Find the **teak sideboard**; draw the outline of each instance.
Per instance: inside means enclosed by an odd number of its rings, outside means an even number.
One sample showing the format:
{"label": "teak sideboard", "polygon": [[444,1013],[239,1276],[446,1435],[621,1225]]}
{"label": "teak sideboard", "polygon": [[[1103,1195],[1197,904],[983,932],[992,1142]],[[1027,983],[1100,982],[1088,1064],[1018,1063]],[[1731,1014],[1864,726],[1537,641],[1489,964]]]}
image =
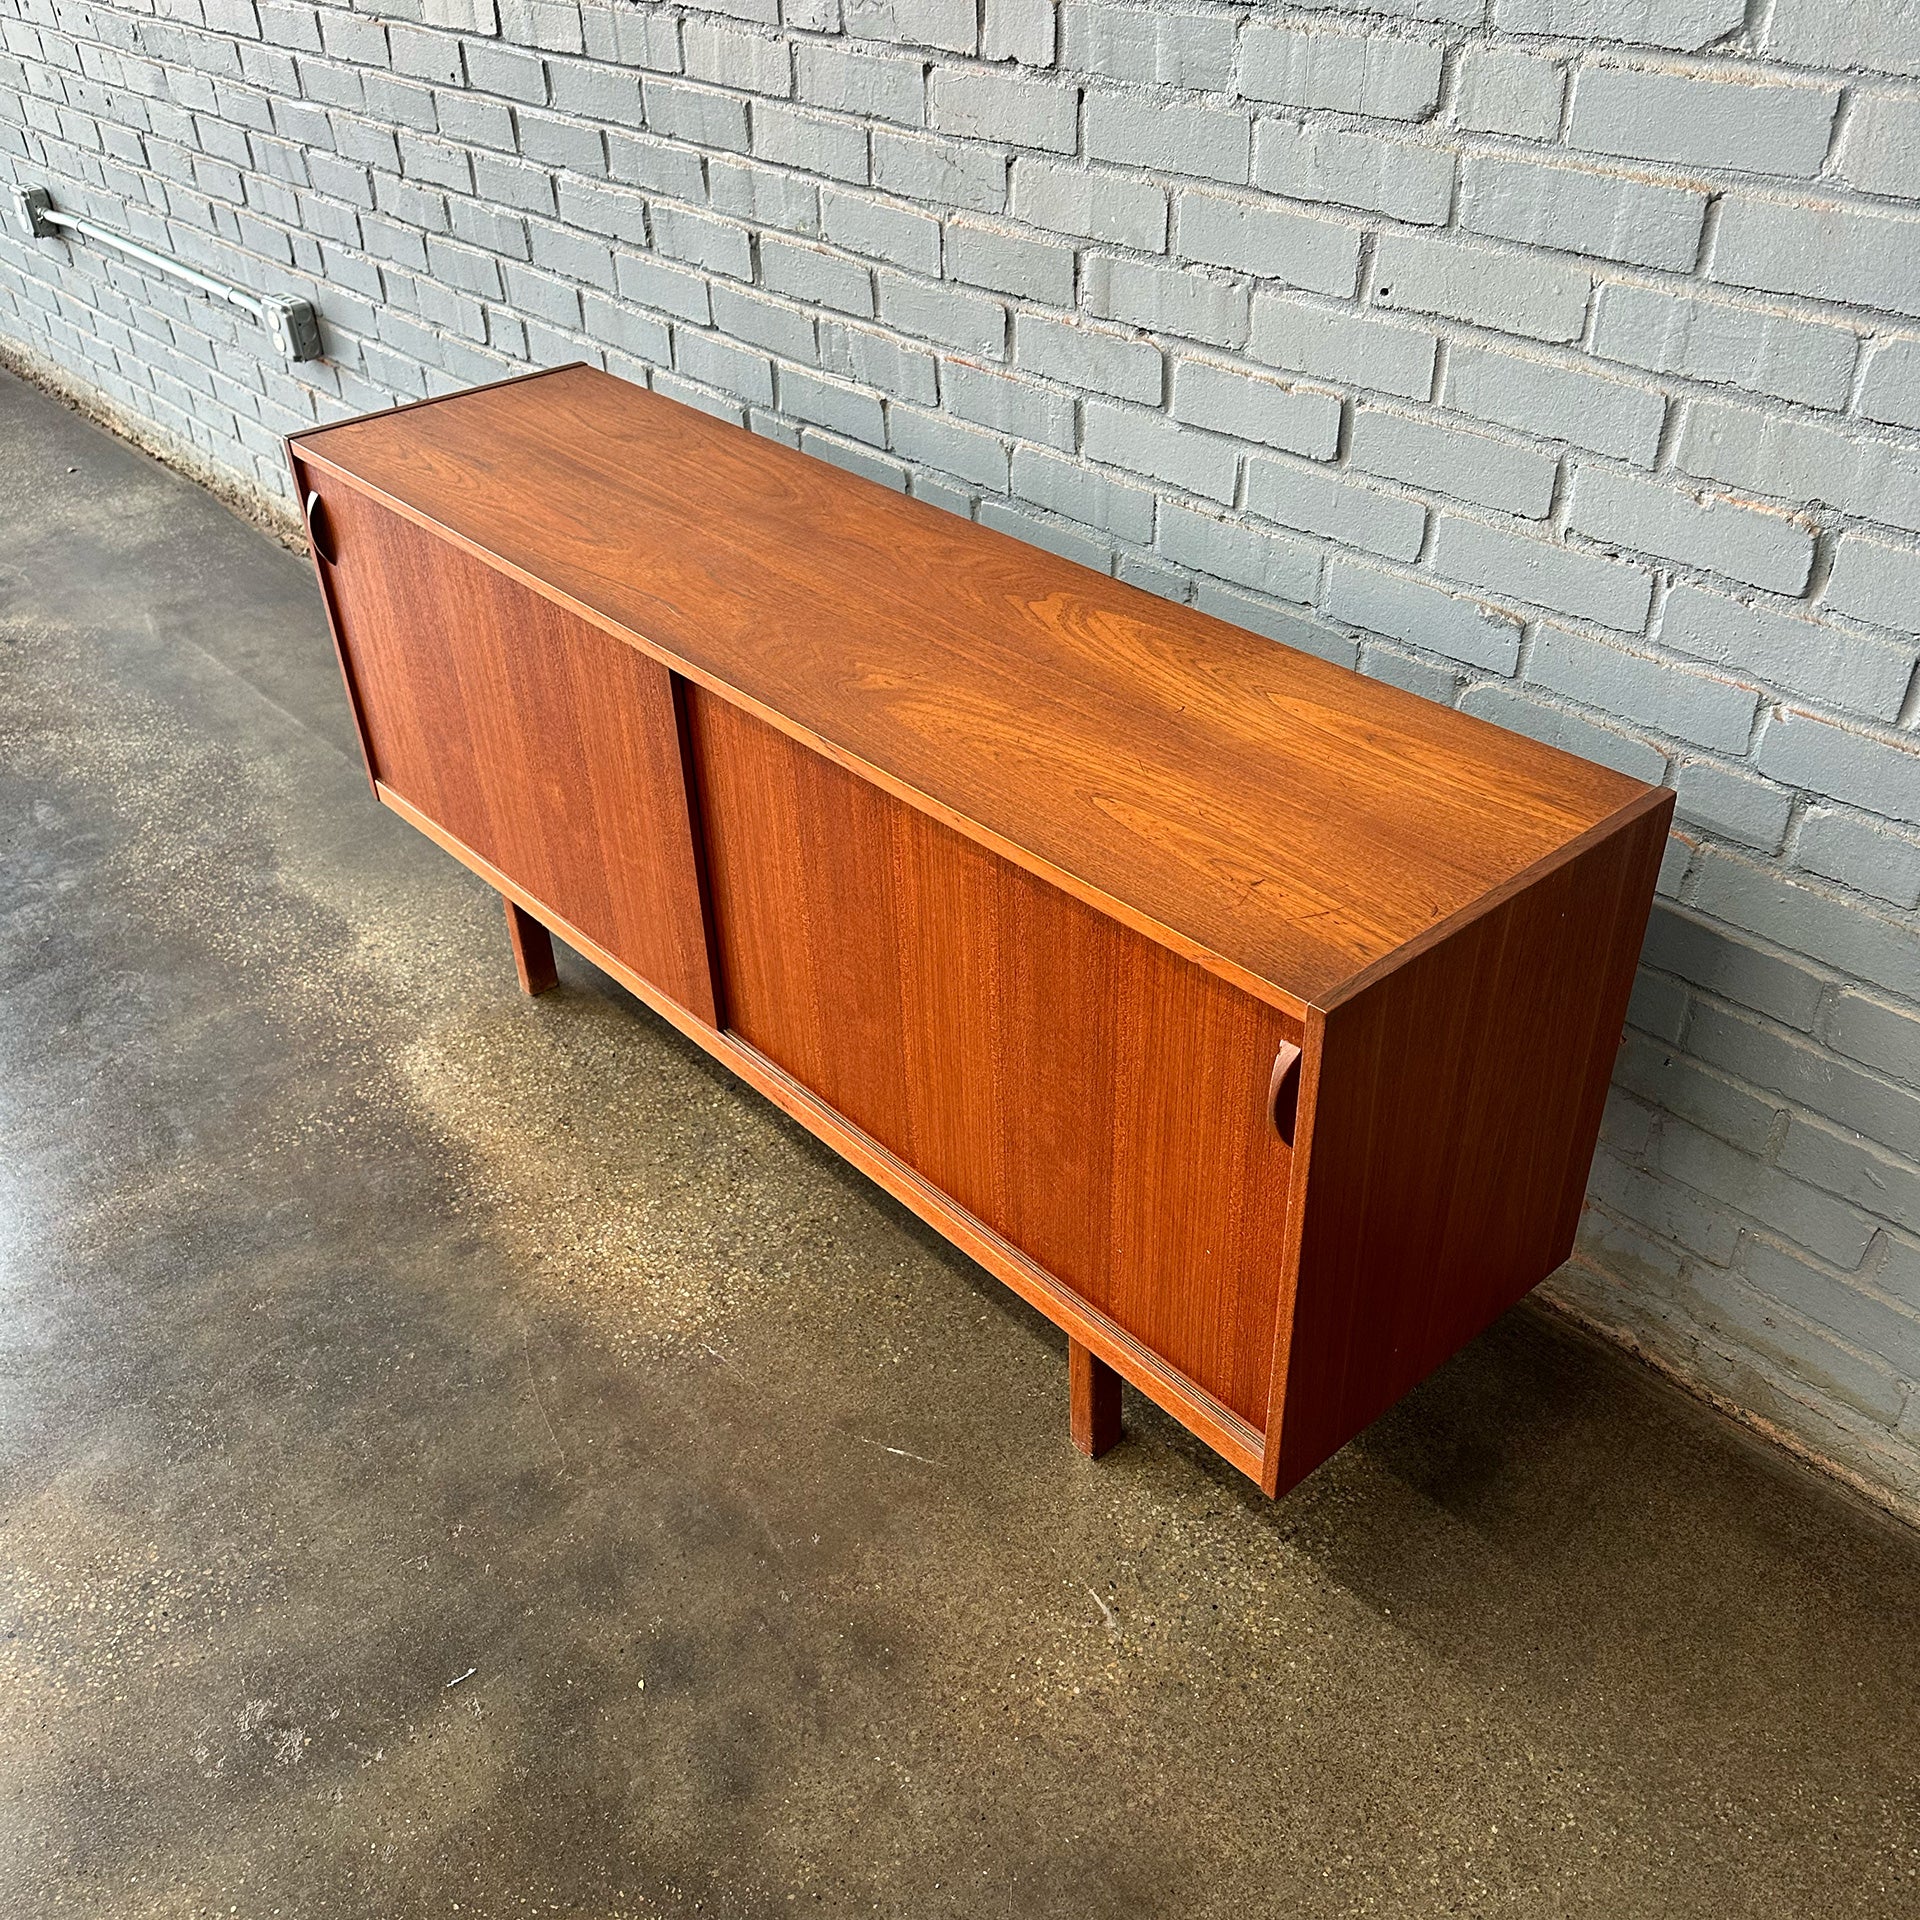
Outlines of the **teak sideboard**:
{"label": "teak sideboard", "polygon": [[1570,1252],[1673,796],[1113,580],[586,367],[568,367],[296,435],[288,447],[375,794],[499,890],[526,990],[551,984],[556,933],[944,1233],[1068,1333],[1074,1439],[1096,1454],[1117,1437],[1121,1375],[1272,1493],[1291,1486],[1558,1265]]}

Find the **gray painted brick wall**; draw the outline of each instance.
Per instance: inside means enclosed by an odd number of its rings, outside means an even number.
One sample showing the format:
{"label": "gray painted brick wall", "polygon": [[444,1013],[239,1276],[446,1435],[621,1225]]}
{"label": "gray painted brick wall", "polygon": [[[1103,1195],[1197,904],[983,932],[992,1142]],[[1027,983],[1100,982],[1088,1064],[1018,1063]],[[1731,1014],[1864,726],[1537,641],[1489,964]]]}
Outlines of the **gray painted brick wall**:
{"label": "gray painted brick wall", "polygon": [[328,360],[284,366],[246,320],[91,249],[0,237],[0,336],[200,460],[278,492],[285,431],[539,363],[582,357],[881,481],[1366,672],[1677,788],[1680,810],[1575,1262],[1551,1284],[1563,1304],[1886,1496],[1920,1506],[1920,646],[1920,9],[1876,0],[1321,0],[1307,7],[1066,0],[615,0],[146,0],[0,0],[0,171],[209,270],[319,304]]}

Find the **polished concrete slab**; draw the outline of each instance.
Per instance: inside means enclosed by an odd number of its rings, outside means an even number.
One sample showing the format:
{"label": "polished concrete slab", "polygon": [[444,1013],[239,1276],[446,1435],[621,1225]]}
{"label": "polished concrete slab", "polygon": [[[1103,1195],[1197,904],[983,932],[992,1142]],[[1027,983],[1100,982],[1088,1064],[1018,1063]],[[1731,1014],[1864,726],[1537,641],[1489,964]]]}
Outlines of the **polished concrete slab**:
{"label": "polished concrete slab", "polygon": [[1039,1319],[577,958],[542,1002],[518,995],[495,898],[369,799],[306,564],[45,396],[0,375],[0,1912],[11,1915],[866,1914],[929,1916],[1900,1915],[1920,1908],[1920,1540],[1542,1311],[1519,1309],[1287,1499],[1273,1504],[1131,1396],[1128,1441],[1096,1466],[1067,1445],[1064,1341]]}

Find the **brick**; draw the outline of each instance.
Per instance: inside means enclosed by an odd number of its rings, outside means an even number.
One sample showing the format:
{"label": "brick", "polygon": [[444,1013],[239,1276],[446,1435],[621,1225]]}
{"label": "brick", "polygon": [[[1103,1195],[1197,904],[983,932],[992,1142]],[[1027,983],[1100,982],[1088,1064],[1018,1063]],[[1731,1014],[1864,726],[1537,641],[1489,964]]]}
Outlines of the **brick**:
{"label": "brick", "polygon": [[1203,190],[1187,189],[1175,194],[1175,252],[1185,259],[1236,270],[1311,291],[1340,296],[1351,295],[1357,289],[1361,231],[1355,226]]}
{"label": "brick", "polygon": [[1794,850],[1796,864],[1902,908],[1920,907],[1920,844],[1856,815],[1814,806],[1802,819]]}
{"label": "brick", "polygon": [[1494,25],[1503,32],[1532,33],[1627,42],[1695,52],[1739,29],[1745,22],[1745,0],[1495,0]]}
{"label": "brick", "polygon": [[1268,119],[1257,127],[1252,172],[1253,184],[1286,197],[1378,212],[1411,224],[1439,224],[1447,219],[1453,192],[1453,155],[1445,148],[1339,129],[1323,123]]}
{"label": "brick", "polygon": [[1920,1086],[1920,1012],[1847,988],[1837,995],[1828,1011],[1826,1041],[1839,1052],[1872,1067],[1876,1072],[1909,1086]]}
{"label": "brick", "polygon": [[929,89],[929,120],[942,133],[999,141],[1007,145],[1070,155],[1077,144],[1078,91],[1053,82],[998,69],[941,65],[933,68]]}
{"label": "brick", "polygon": [[1718,401],[1700,401],[1689,408],[1676,453],[1676,463],[1687,472],[1797,504],[1827,504],[1909,531],[1920,532],[1920,459],[1896,443],[1789,415],[1763,412]]}
{"label": "brick", "polygon": [[762,284],[769,290],[852,315],[871,317],[875,309],[871,271],[862,263],[824,248],[772,235],[762,235],[759,247]]}
{"label": "brick", "polygon": [[1795,293],[1909,315],[1920,315],[1920,219],[1830,202],[1811,202],[1731,193],[1723,200],[1719,228],[1707,270],[1710,278],[1721,283],[1774,292]]}
{"label": "brick", "polygon": [[1650,464],[1658,447],[1666,408],[1658,392],[1559,362],[1460,342],[1450,357],[1442,399],[1448,407],[1472,417],[1539,436],[1555,438],[1640,465]]}
{"label": "brick", "polygon": [[[1811,1266],[1787,1251],[1750,1238],[1742,1248],[1742,1262],[1756,1291],[1781,1302],[1865,1352],[1879,1357],[1900,1377],[1910,1379],[1920,1370],[1920,1320],[1850,1283]],[[1893,1421],[1893,1394],[1866,1399],[1863,1387],[1849,1380],[1851,1395],[1861,1398],[1864,1410],[1877,1410],[1889,1426]],[[1836,1384],[1824,1365],[1815,1376],[1822,1385]]]}
{"label": "brick", "polygon": [[747,102],[729,95],[672,80],[648,76],[642,84],[648,126],[653,132],[700,146],[745,153],[750,147]]}
{"label": "brick", "polygon": [[1322,307],[1263,289],[1253,299],[1249,356],[1278,368],[1424,401],[1431,393],[1438,342],[1436,334],[1417,326],[1360,313]]}
{"label": "brick", "polygon": [[865,194],[828,187],[820,196],[822,230],[836,246],[937,278],[941,272],[942,230],[939,222],[925,213]]}
{"label": "brick", "polygon": [[1156,7],[1097,4],[1094,0],[1067,0],[1060,13],[1065,64],[1072,69],[1124,81],[1208,91],[1221,91],[1229,84],[1235,51],[1235,22],[1222,13],[1174,11]]}
{"label": "brick", "polygon": [[674,331],[675,370],[687,378],[736,395],[752,404],[772,406],[774,394],[772,368],[766,358],[712,334],[681,328]]}
{"label": "brick", "polygon": [[1810,1032],[1826,986],[1822,978],[1791,959],[1763,948],[1725,928],[1661,902],[1652,910],[1642,964],[1661,969],[1718,998],[1728,999],[1804,1032]]}
{"label": "brick", "polygon": [[1462,50],[1459,81],[1453,116],[1455,124],[1467,130],[1496,133],[1537,140],[1552,140],[1559,132],[1567,76],[1552,60],[1508,47],[1469,45]]}
{"label": "brick", "polygon": [[1337,555],[1330,557],[1322,610],[1330,617],[1377,634],[1383,634],[1493,673],[1511,675],[1517,663],[1522,628],[1518,617],[1462,594]]}
{"label": "brick", "polygon": [[1018,218],[1052,231],[1099,240],[1147,252],[1165,251],[1169,218],[1166,192],[1157,185],[1103,169],[1078,169],[1023,155],[1014,165],[1012,207]]}
{"label": "brick", "polygon": [[1914,646],[1892,645],[1842,633],[1799,613],[1759,606],[1691,585],[1676,585],[1665,604],[1659,635],[1662,644],[1697,658],[1712,661],[1789,694],[1815,699],[1874,718],[1891,719],[1897,714],[1913,670]]}
{"label": "brick", "polygon": [[[1854,900],[1796,882],[1772,867],[1762,867],[1710,848],[1702,853],[1693,884],[1695,904],[1703,911],[1760,935],[1774,944],[1819,960],[1824,965],[1910,999],[1920,999],[1920,943],[1915,943],[1910,926],[1896,922]],[[1768,1083],[1786,1088],[1785,1080]]]}
{"label": "brick", "polygon": [[1656,716],[1658,730],[1707,748],[1742,754],[1747,746],[1759,700],[1756,692],[1704,673],[1686,671],[1670,662],[1544,624],[1536,637],[1527,677],[1552,691],[1613,713]]}
{"label": "brick", "polygon": [[1323,468],[1267,458],[1255,458],[1248,461],[1247,510],[1286,528],[1339,541],[1389,559],[1410,560],[1418,554],[1425,534],[1426,510],[1423,504],[1342,478]]}
{"label": "brick", "polygon": [[649,245],[645,198],[640,195],[564,176],[557,183],[560,216],[567,224],[644,249]]}
{"label": "brick", "polygon": [[1085,105],[1085,155],[1090,159],[1243,185],[1248,181],[1251,155],[1251,123],[1246,113],[1193,105],[1153,102],[1104,91],[1089,91]]}
{"label": "brick", "polygon": [[546,51],[579,52],[584,51],[584,33],[580,7],[576,4],[564,4],[559,0],[496,0],[504,35],[517,43],[536,46]]}
{"label": "brick", "polygon": [[753,271],[752,248],[747,230],[731,222],[662,203],[655,206],[651,215],[655,248],[668,257],[740,279],[751,279]]}
{"label": "brick", "polygon": [[1776,0],[1768,19],[1764,46],[1770,55],[1803,64],[1842,69],[1861,67],[1898,75],[1920,75],[1920,17],[1904,6],[1888,7],[1883,0]]}
{"label": "brick", "polygon": [[1348,459],[1354,468],[1532,519],[1546,516],[1552,501],[1558,465],[1553,457],[1505,438],[1466,430],[1432,419],[1421,419],[1375,407],[1362,407],[1355,412]]}
{"label": "brick", "polygon": [[885,394],[931,407],[938,395],[937,357],[929,350],[879,329],[835,320],[822,322],[819,331],[819,359],[822,366],[850,380],[880,389]]}
{"label": "brick", "polygon": [[846,33],[852,36],[899,44],[917,44],[950,52],[970,54],[976,50],[978,30],[974,0],[841,0]]}
{"label": "brick", "polygon": [[790,97],[794,89],[791,48],[788,41],[697,16],[689,18],[683,27],[684,70],[688,77],[739,91],[780,98]]}
{"label": "brick", "polygon": [[1257,442],[1314,459],[1331,459],[1337,448],[1341,417],[1340,401],[1330,394],[1294,388],[1278,381],[1201,361],[1182,359],[1174,367],[1172,411],[1176,419],[1201,428]]}
{"label": "brick", "polygon": [[1112,551],[1103,542],[1065,523],[1036,517],[995,499],[982,499],[976,516],[979,524],[1103,573],[1111,571]]}
{"label": "brick", "polygon": [[1352,640],[1320,622],[1305,617],[1293,609],[1202,579],[1196,583],[1194,604],[1204,612],[1281,644],[1353,670],[1358,652]]}
{"label": "brick", "polygon": [[808,428],[799,436],[802,451],[902,494],[908,489],[908,469],[899,462],[885,457],[862,445],[842,440],[824,431]]}
{"label": "brick", "polygon": [[871,178],[867,131],[861,126],[773,102],[755,102],[752,111],[752,150],[757,158],[846,182],[864,184]]}
{"label": "brick", "polygon": [[[1895,744],[1788,708],[1770,718],[1754,758],[1761,771],[1786,782],[1900,821],[1920,818],[1920,747]],[[1920,965],[1920,942],[1916,942],[1916,963]]]}
{"label": "brick", "polygon": [[810,362],[816,357],[816,334],[814,317],[783,301],[768,298],[763,294],[722,283],[711,288],[712,323],[731,337],[753,342],[785,358]]}
{"label": "brick", "polygon": [[1850,533],[1839,539],[1833,566],[1820,601],[1827,609],[1897,630],[1912,629],[1920,602],[1920,552],[1910,547],[1897,547]]}
{"label": "brick", "polygon": [[[464,46],[464,60],[469,83],[476,88],[534,105],[544,104],[547,98],[546,65],[534,55],[518,49],[469,41]],[[323,23],[351,17],[328,12],[322,14]]]}
{"label": "brick", "polygon": [[640,78],[635,74],[611,70],[598,63],[555,61],[549,63],[550,100],[556,112],[587,117],[606,123],[635,127],[645,124]]}
{"label": "brick", "polygon": [[1568,522],[1569,529],[1596,541],[1624,546],[1654,557],[1720,572],[1740,582],[1785,594],[1799,594],[1811,575],[1814,539],[1805,525],[1778,512],[1746,506],[1712,495],[1697,496],[1659,482],[1599,468],[1582,467],[1575,473]]}
{"label": "brick", "polygon": [[1244,284],[1150,262],[1089,253],[1083,261],[1083,295],[1087,309],[1096,316],[1223,347],[1244,345],[1249,327],[1249,292]]}
{"label": "brick", "polygon": [[1004,493],[1009,479],[1008,450],[1005,441],[998,436],[937,414],[897,405],[889,408],[889,434],[893,450],[908,460],[928,464],[942,471]]}
{"label": "brick", "polygon": [[945,245],[946,274],[953,279],[1062,307],[1071,306],[1074,292],[1074,257],[1068,247],[981,222],[956,219],[947,223]]}
{"label": "brick", "polygon": [[1652,1161],[1660,1169],[1834,1265],[1851,1270],[1863,1258],[1874,1228],[1854,1209],[1772,1167],[1730,1147],[1707,1134],[1673,1120],[1660,1129]]}
{"label": "brick", "polygon": [[1567,143],[1594,152],[1701,167],[1810,179],[1822,166],[1841,90],[1835,86],[1766,83],[1749,78],[1721,80],[1681,71],[1590,64],[1577,77]]}
{"label": "brick", "polygon": [[879,397],[858,387],[819,377],[810,371],[782,367],[779,371],[779,402],[781,410],[799,419],[877,446],[886,445],[885,413]]}
{"label": "brick", "polygon": [[808,104],[837,112],[913,126],[924,125],[926,110],[925,63],[842,44],[806,41],[796,47],[797,98]]}
{"label": "brick", "polygon": [[1682,765],[1675,774],[1676,819],[1724,838],[1771,853],[1779,850],[1784,841],[1793,806],[1793,794],[1772,783],[1706,761]]}
{"label": "brick", "polygon": [[1920,101],[1908,94],[1856,89],[1833,168],[1835,176],[1866,191],[1907,199],[1920,198]]}
{"label": "brick", "polygon": [[1014,361],[1021,369],[1080,388],[1157,407],[1163,395],[1163,357],[1159,348],[1151,342],[1077,323],[1024,313],[1015,318]]}
{"label": "brick", "polygon": [[1373,298],[1378,307],[1427,313],[1549,341],[1573,341],[1583,332],[1592,275],[1579,266],[1444,238],[1388,232],[1377,240]]}
{"label": "brick", "polygon": [[1245,35],[1241,91],[1247,98],[1305,108],[1360,114],[1375,118],[1415,121],[1429,116],[1439,99],[1444,50],[1439,43],[1414,37],[1310,28],[1251,26]]}
{"label": "brick", "polygon": [[1616,1083],[1664,1112],[1676,1114],[1751,1154],[1765,1153],[1777,1128],[1784,1100],[1737,1086],[1712,1068],[1684,1055],[1677,1047],[1651,1042],[1631,1032],[1625,1040],[1616,1069]]}
{"label": "brick", "polygon": [[1020,497],[1094,529],[1143,545],[1153,538],[1155,500],[1151,491],[1096,473],[1079,461],[1064,459],[1028,446],[1015,445],[1012,464],[1012,490]]}
{"label": "brick", "polygon": [[1059,390],[956,359],[947,364],[942,375],[942,397],[947,410],[972,423],[1065,452],[1073,451],[1076,437],[1075,399]]}
{"label": "brick", "polygon": [[1305,605],[1312,601],[1321,563],[1318,549],[1309,542],[1289,539],[1163,501],[1159,508],[1156,543],[1161,552],[1179,564],[1273,597]]}
{"label": "brick", "polygon": [[1637,633],[1644,627],[1651,600],[1652,576],[1626,563],[1478,521],[1441,515],[1433,562],[1437,572],[1504,597],[1510,596],[1556,611],[1586,618],[1624,632]]}
{"label": "brick", "polygon": [[[612,291],[616,284],[615,261],[611,250],[599,241],[536,223],[530,229],[534,264],[572,280],[581,281]],[[558,297],[559,311],[537,307],[544,317],[560,320],[568,302]],[[510,295],[514,285],[510,270],[508,281]]]}
{"label": "brick", "polygon": [[1652,183],[1640,177],[1498,154],[1471,154],[1465,160],[1458,222],[1464,230],[1530,245],[1566,249],[1640,265],[1690,269],[1698,252],[1708,195],[1693,189]]}
{"label": "brick", "polygon": [[1089,459],[1162,480],[1224,504],[1231,504],[1236,494],[1240,450],[1235,442],[1177,425],[1165,416],[1106,400],[1089,400],[1083,408],[1083,448]]}
{"label": "brick", "polygon": [[925,137],[876,127],[872,137],[873,181],[883,190],[932,203],[941,208],[967,208],[991,212],[1005,209],[1009,158],[1005,151],[969,142]]}
{"label": "brick", "polygon": [[1668,289],[1611,283],[1602,287],[1597,304],[1593,351],[1602,357],[1663,373],[1734,386],[1828,409],[1845,405],[1859,344],[1853,329],[1805,319],[1786,311],[1709,298],[1680,296]]}
{"label": "brick", "polygon": [[[715,156],[706,163],[709,202],[714,210],[754,224],[801,236],[818,236],[821,223],[821,191],[815,183],[755,162]],[[666,154],[692,162],[697,182],[683,197],[698,198],[698,158],[667,147]],[[616,178],[626,177],[618,144],[611,153],[612,171]]]}
{"label": "brick", "polygon": [[1458,673],[1409,656],[1393,648],[1369,644],[1360,648],[1359,669],[1362,673],[1441,705],[1451,706],[1458,696],[1462,680]]}
{"label": "brick", "polygon": [[1014,61],[1026,66],[1044,68],[1054,65],[1056,46],[1056,11],[1052,0],[984,0],[980,54],[986,61]]}
{"label": "brick", "polygon": [[1777,1162],[1785,1170],[1889,1222],[1903,1225],[1920,1217],[1920,1170],[1874,1148],[1870,1143],[1802,1114],[1794,1116]]}
{"label": "brick", "polygon": [[1008,315],[1003,304],[985,293],[930,283],[884,270],[878,276],[879,317],[885,324],[962,351],[997,360],[1005,356]]}
{"label": "brick", "polygon": [[1663,779],[1666,767],[1666,755],[1648,742],[1554,704],[1527,696],[1506,682],[1489,682],[1467,688],[1458,705],[1461,711],[1599,763],[1654,785]]}
{"label": "brick", "polygon": [[1869,350],[1857,403],[1859,413],[1872,420],[1907,427],[1920,427],[1920,340],[1908,337],[1875,341]]}

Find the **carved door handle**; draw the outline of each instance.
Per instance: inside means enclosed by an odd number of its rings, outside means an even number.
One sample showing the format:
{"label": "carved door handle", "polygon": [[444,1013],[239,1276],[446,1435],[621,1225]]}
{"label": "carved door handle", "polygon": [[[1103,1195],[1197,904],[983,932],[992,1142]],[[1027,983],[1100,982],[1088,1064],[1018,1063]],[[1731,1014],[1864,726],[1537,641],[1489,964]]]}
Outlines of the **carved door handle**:
{"label": "carved door handle", "polygon": [[1289,1147],[1293,1146],[1297,1115],[1302,1049],[1291,1043],[1283,1043],[1276,1055],[1268,1091],[1268,1109],[1275,1129]]}
{"label": "carved door handle", "polygon": [[318,557],[330,565],[336,562],[336,553],[325,503],[317,491],[309,491],[305,503],[305,516],[311,542]]}

